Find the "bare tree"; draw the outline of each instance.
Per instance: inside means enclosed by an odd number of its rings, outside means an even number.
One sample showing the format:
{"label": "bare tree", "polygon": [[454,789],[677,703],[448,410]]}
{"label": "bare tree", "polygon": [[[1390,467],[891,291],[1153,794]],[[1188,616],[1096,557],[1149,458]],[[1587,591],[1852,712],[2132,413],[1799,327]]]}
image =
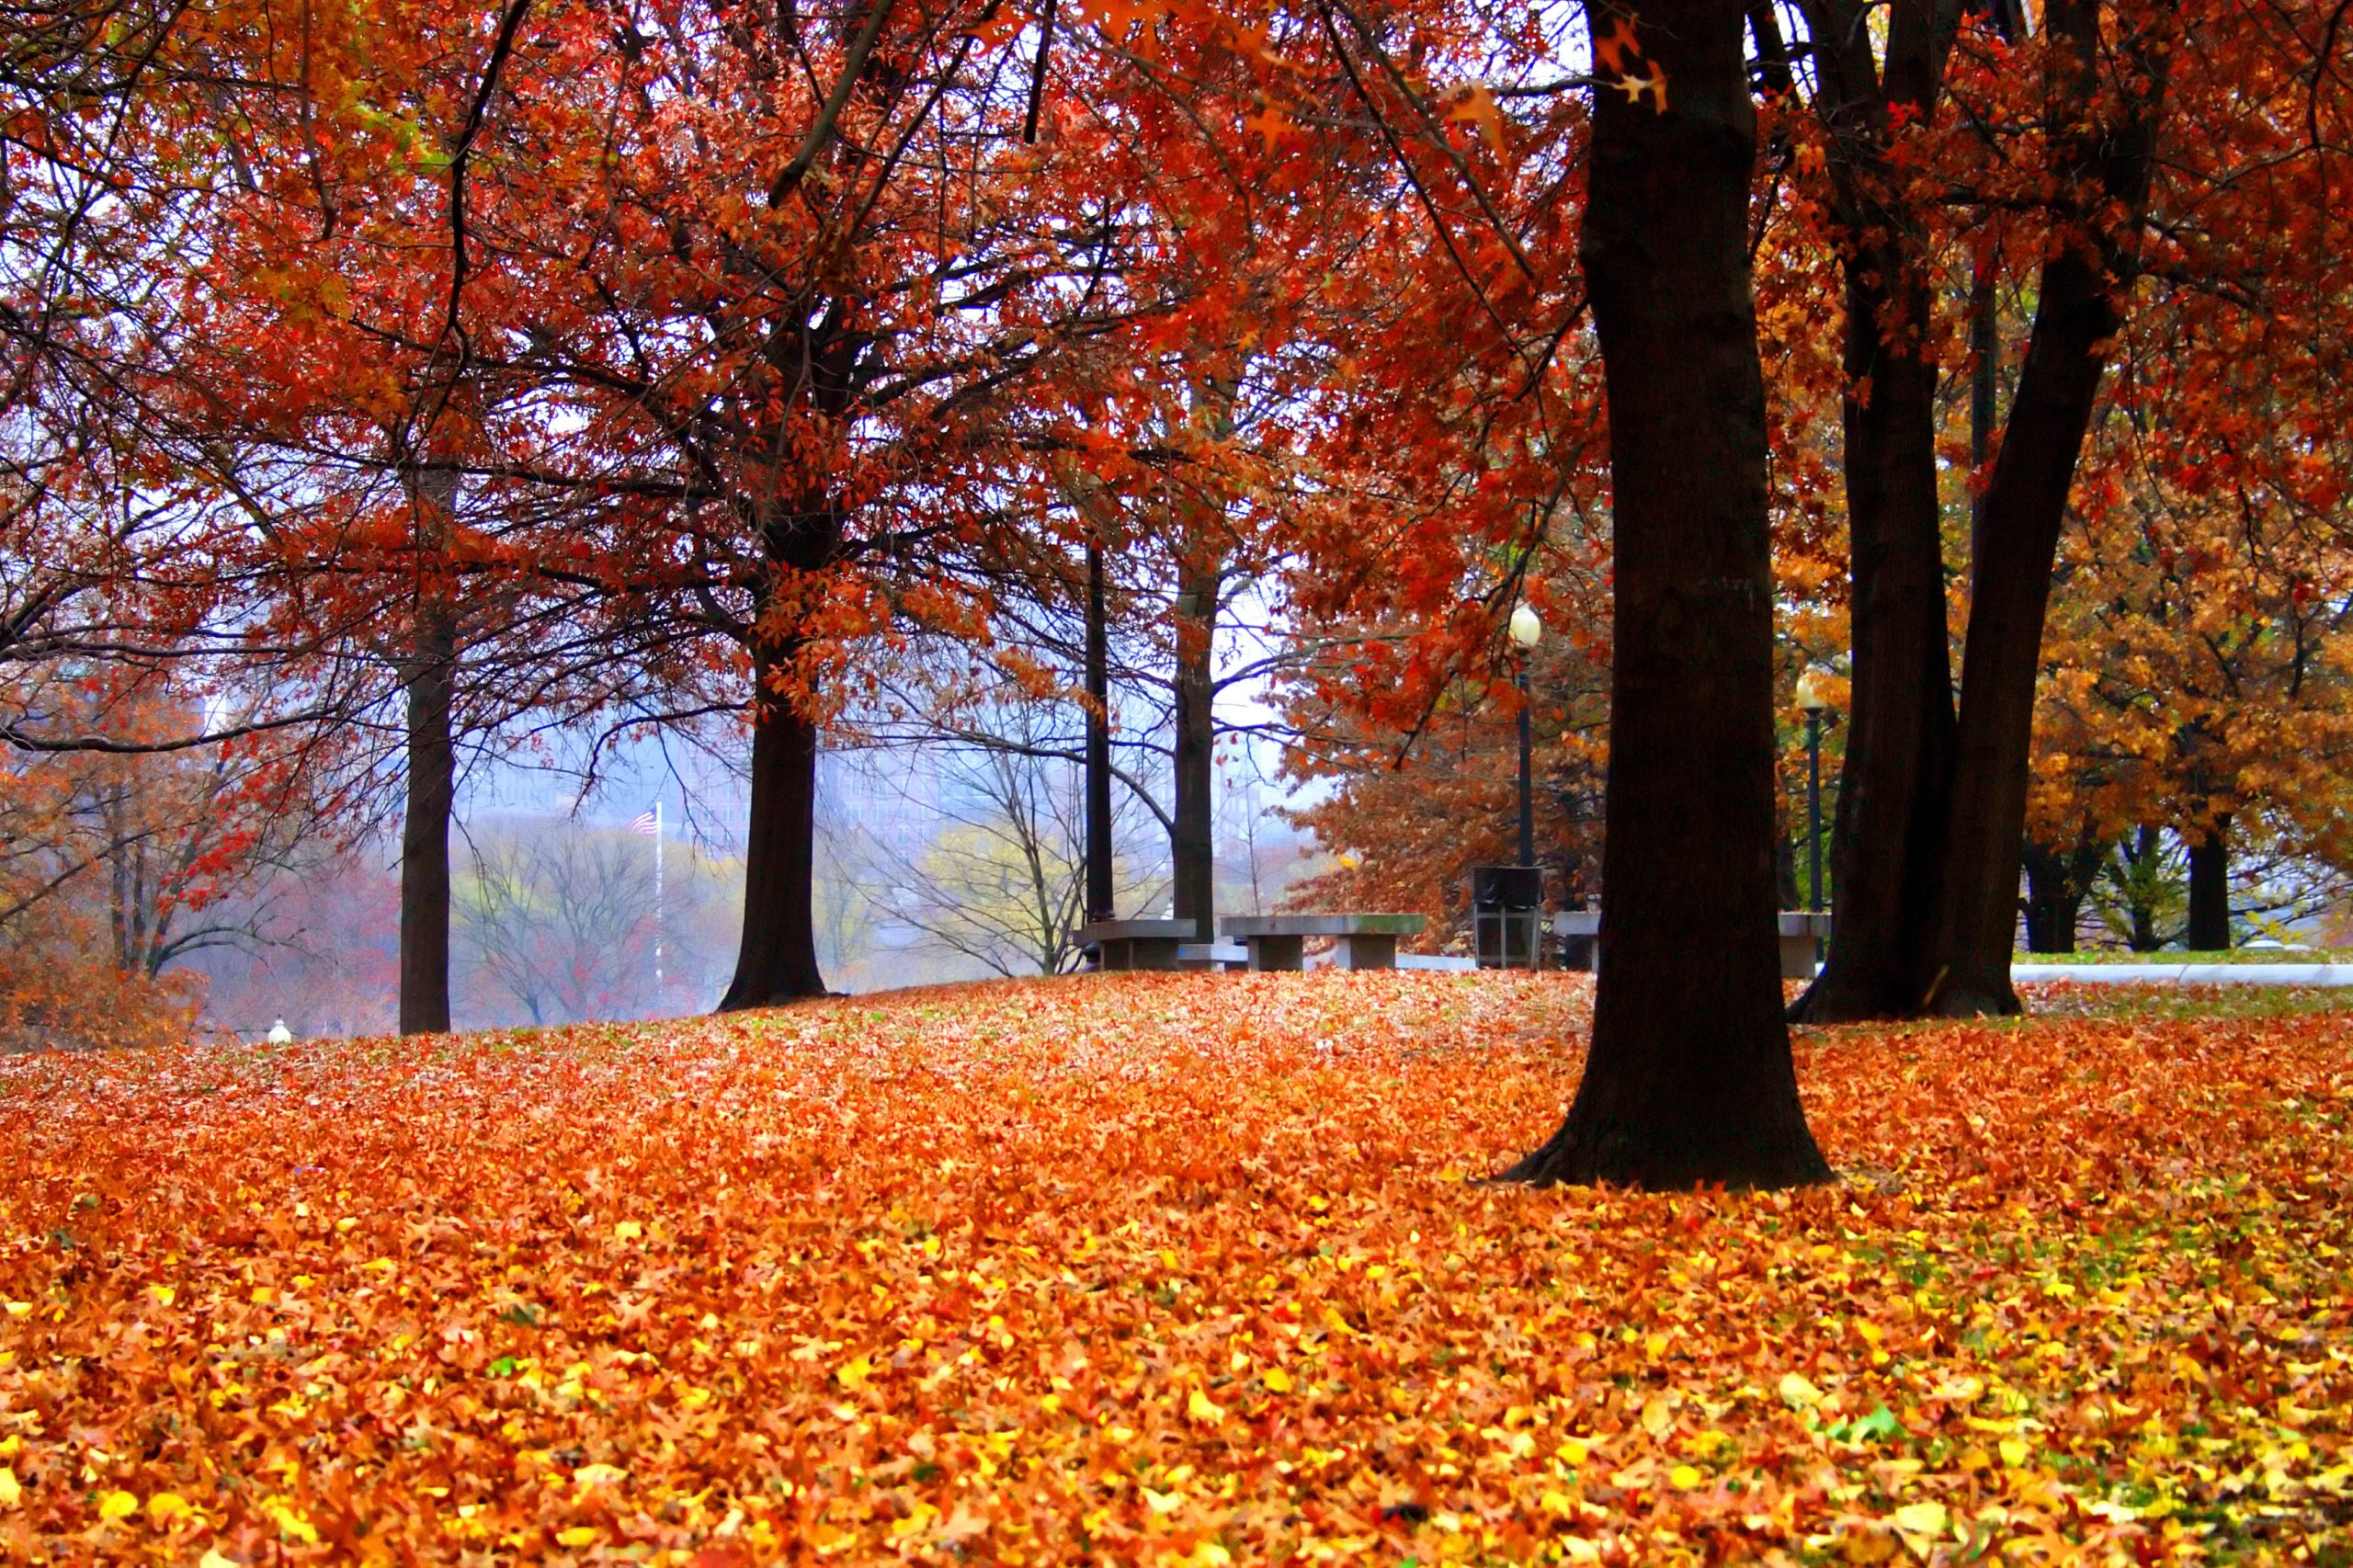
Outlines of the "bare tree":
{"label": "bare tree", "polygon": [[[865,884],[879,915],[917,933],[925,946],[974,960],[997,974],[1057,973],[1074,968],[1082,952],[1076,937],[1086,920],[1084,790],[1079,769],[1058,756],[1069,715],[1058,703],[1016,696],[994,702],[966,726],[976,738],[943,744],[929,831],[917,839],[864,832],[859,836]],[[1137,866],[1154,864],[1144,844],[1153,827],[1129,792],[1129,812],[1115,826],[1115,868],[1129,885],[1121,902],[1128,907],[1163,895],[1163,885],[1138,886]]]}
{"label": "bare tree", "polygon": [[454,887],[455,944],[472,990],[506,999],[533,1025],[635,1016],[651,998],[654,898],[653,864],[642,840],[623,831],[589,829],[564,821],[510,824],[473,837],[471,871]]}

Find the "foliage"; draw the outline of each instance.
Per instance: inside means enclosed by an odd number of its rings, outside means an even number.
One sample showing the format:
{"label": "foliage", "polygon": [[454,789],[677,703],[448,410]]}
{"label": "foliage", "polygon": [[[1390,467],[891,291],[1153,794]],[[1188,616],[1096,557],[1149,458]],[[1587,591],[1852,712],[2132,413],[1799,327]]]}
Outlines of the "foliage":
{"label": "foliage", "polygon": [[[0,1049],[153,1043],[180,1037],[201,990],[197,975],[166,968],[210,949],[245,943],[255,937],[254,909],[243,897],[273,869],[288,867],[323,805],[317,778],[277,735],[251,734],[215,746],[156,752],[0,751]],[[35,737],[98,730],[128,745],[186,727],[190,703],[97,673],[36,678],[19,671],[0,681],[0,703],[17,714],[20,733]]]}
{"label": "foliage", "polygon": [[1799,1047],[1809,1116],[1847,1185],[1759,1198],[1522,1190],[1471,1181],[1550,1131],[1575,1074],[1589,989],[1559,976],[1304,975],[1066,978],[669,1026],[0,1062],[0,1540],[15,1556],[170,1562],[609,1558],[741,1564],[823,1551],[921,1561],[1385,1559],[1655,1562],[1789,1551],[1814,1557],[2327,1554],[2353,1534],[2353,1358],[2344,1215],[2353,1196],[2353,1076],[2337,1017],[2042,1021],[1812,1034]]}

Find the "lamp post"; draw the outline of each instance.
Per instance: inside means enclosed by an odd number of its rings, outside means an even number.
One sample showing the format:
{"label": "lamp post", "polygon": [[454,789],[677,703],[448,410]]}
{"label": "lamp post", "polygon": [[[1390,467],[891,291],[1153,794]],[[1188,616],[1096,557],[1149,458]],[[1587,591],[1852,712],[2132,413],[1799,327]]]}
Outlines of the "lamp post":
{"label": "lamp post", "polygon": [[1535,865],[1531,775],[1531,733],[1528,668],[1530,655],[1542,636],[1542,624],[1533,608],[1524,602],[1516,607],[1508,621],[1508,635],[1520,651],[1517,677],[1521,700],[1518,722],[1518,863],[1523,866]]}
{"label": "lamp post", "polygon": [[1820,754],[1823,716],[1830,702],[1814,670],[1802,672],[1796,685],[1796,704],[1804,716],[1807,734],[1808,770],[1808,823],[1811,894],[1808,909],[1818,912],[1824,907],[1823,890]]}

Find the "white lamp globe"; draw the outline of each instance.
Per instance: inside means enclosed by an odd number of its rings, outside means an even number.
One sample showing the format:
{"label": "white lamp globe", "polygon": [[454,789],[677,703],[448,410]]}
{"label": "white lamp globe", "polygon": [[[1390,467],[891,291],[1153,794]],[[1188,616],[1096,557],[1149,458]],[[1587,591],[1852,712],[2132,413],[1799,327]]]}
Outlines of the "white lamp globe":
{"label": "white lamp globe", "polygon": [[1514,609],[1508,622],[1508,633],[1513,642],[1524,650],[1535,648],[1542,634],[1542,624],[1535,610],[1523,601]]}

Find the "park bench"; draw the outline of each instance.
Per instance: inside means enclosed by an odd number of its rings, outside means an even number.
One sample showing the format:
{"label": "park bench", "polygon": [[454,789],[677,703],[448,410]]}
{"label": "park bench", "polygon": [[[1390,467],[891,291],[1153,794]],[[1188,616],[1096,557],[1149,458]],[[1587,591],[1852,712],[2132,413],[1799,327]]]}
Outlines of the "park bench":
{"label": "park bench", "polygon": [[1425,927],[1425,916],[1407,914],[1312,914],[1223,917],[1218,924],[1224,937],[1245,944],[1252,971],[1297,971],[1303,968],[1305,938],[1330,937],[1336,941],[1334,966],[1345,969],[1393,969],[1396,965],[1398,938],[1417,934]]}
{"label": "park bench", "polygon": [[1563,968],[1577,971],[1592,971],[1597,968],[1597,941],[1600,915],[1597,910],[1565,910],[1555,913],[1552,922],[1552,934],[1561,941]]}
{"label": "park bench", "polygon": [[1248,957],[1246,949],[1241,944],[1227,942],[1197,942],[1180,943],[1176,956],[1176,967],[1185,970],[1234,970],[1247,967]]}
{"label": "park bench", "polygon": [[[1830,917],[1826,913],[1782,912],[1776,916],[1781,976],[1786,979],[1812,979],[1816,971],[1817,943],[1829,936]],[[1597,937],[1601,915],[1593,911],[1562,911],[1553,915],[1552,931],[1563,941],[1565,968],[1589,970],[1597,967]]]}
{"label": "park bench", "polygon": [[1197,921],[1145,918],[1090,922],[1081,928],[1076,938],[1082,947],[1095,947],[1098,952],[1098,968],[1105,971],[1174,971],[1182,966],[1181,948],[1198,945],[1199,934]]}

